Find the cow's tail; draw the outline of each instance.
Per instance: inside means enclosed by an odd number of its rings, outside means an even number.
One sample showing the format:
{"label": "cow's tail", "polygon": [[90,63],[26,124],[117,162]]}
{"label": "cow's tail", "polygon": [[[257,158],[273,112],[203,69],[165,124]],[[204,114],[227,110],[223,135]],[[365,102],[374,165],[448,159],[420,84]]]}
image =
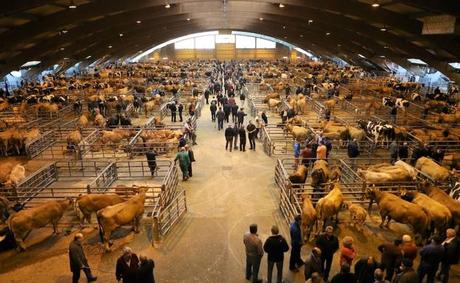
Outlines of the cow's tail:
{"label": "cow's tail", "polygon": [[99,232],[100,239],[103,244],[104,241],[104,231],[103,226],[100,219],[99,210],[96,214],[97,222],[98,222]]}

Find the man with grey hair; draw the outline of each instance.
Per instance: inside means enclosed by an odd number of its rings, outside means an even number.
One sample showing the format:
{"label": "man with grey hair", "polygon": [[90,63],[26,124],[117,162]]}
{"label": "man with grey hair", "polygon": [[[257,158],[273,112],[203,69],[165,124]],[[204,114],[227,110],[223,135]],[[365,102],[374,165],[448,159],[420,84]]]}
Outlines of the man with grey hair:
{"label": "man with grey hair", "polygon": [[261,259],[264,252],[262,248],[262,242],[258,236],[257,231],[257,224],[250,224],[250,231],[244,234],[243,242],[245,246],[246,252],[246,279],[250,280],[252,275],[252,283],[258,283],[263,281],[258,279],[258,275]]}
{"label": "man with grey hair", "polygon": [[444,256],[441,262],[441,268],[440,275],[442,283],[447,283],[449,280],[449,274],[451,265],[458,264],[460,255],[460,240],[456,237],[456,233],[455,229],[449,228],[446,232],[446,238],[442,244],[445,250]]}
{"label": "man with grey hair", "polygon": [[88,264],[82,245],[83,238],[83,234],[78,233],[74,235],[74,240],[70,243],[69,248],[69,253],[70,269],[73,274],[72,279],[72,283],[78,283],[80,276],[80,271],[83,269],[89,283],[97,280],[97,277],[92,275],[91,270]]}
{"label": "man with grey hair", "polygon": [[389,281],[384,279],[384,273],[382,269],[378,268],[374,271],[374,279],[375,279],[374,283],[390,283]]}
{"label": "man with grey hair", "polygon": [[136,283],[137,276],[138,272],[139,260],[136,254],[133,253],[131,248],[127,247],[124,247],[122,256],[119,257],[116,264],[116,278],[118,282],[122,281],[124,283]]}
{"label": "man with grey hair", "polygon": [[265,252],[268,254],[267,260],[268,266],[267,279],[268,283],[272,283],[272,277],[273,267],[276,263],[277,273],[277,283],[282,283],[282,274],[284,257],[284,253],[288,251],[289,249],[287,242],[283,236],[279,234],[279,230],[277,226],[273,225],[271,229],[272,234],[265,242],[263,247]]}

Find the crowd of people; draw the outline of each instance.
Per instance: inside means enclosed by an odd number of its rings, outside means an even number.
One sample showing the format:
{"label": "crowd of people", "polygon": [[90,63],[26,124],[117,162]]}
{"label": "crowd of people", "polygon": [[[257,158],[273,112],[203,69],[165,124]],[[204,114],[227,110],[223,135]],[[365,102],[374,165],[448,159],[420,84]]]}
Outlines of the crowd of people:
{"label": "crowd of people", "polygon": [[[154,270],[155,264],[153,260],[144,255],[137,256],[130,247],[124,247],[122,255],[118,259],[116,263],[115,274],[115,278],[117,282],[128,283],[154,283]],[[72,282],[77,283],[79,282],[81,271],[85,273],[88,282],[92,282],[97,281],[97,277],[93,275],[84,251],[82,246],[83,234],[77,233],[69,246],[69,257],[70,267],[72,274]]]}
{"label": "crowd of people", "polygon": [[[284,253],[290,250],[289,270],[293,272],[299,272],[300,268],[304,266],[304,277],[306,282],[311,283],[420,283],[426,278],[426,283],[434,283],[436,278],[443,283],[448,283],[451,265],[458,264],[460,256],[460,241],[454,229],[447,229],[445,238],[435,236],[424,246],[419,250],[410,235],[403,235],[401,239],[397,239],[392,242],[383,243],[375,249],[381,253],[380,261],[369,255],[358,258],[358,252],[354,244],[354,239],[349,236],[343,237],[340,244],[339,238],[334,233],[333,226],[327,226],[323,233],[318,234],[306,259],[302,260],[301,249],[304,244],[301,227],[301,216],[297,215],[290,226],[290,235],[291,243],[290,247],[275,225],[271,227],[271,236],[263,243],[257,233],[257,224],[251,224],[248,231],[244,236],[243,241],[246,252],[246,278],[254,283],[263,281],[259,278],[259,269],[262,258],[267,252],[267,282],[272,283],[273,268],[276,264],[277,272],[277,283],[283,282],[283,271]],[[330,272],[335,256],[339,256],[340,271],[331,277]],[[414,269],[414,262],[419,257],[418,269]]]}

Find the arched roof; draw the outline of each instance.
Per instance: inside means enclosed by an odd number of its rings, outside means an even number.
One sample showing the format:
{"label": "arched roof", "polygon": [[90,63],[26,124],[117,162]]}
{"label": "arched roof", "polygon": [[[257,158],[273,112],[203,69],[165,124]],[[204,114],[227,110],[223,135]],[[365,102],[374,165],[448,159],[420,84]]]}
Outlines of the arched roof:
{"label": "arched roof", "polygon": [[[128,56],[170,39],[192,33],[210,30],[238,30],[258,33],[282,39],[304,49],[309,49],[318,54],[333,55],[354,58],[359,53],[370,59],[382,56],[402,65],[407,64],[406,58],[418,58],[449,75],[448,63],[460,60],[460,29],[457,24],[454,33],[437,35],[422,35],[423,17],[438,15],[451,15],[454,19],[460,17],[460,1],[454,0],[433,1],[429,0],[283,0],[281,6],[279,1],[255,0],[105,0],[15,0],[3,2],[1,7],[0,32],[2,39],[0,53],[0,72],[4,74],[31,60],[39,60],[46,67],[66,57],[79,62],[90,56],[94,59],[107,55],[117,58]],[[372,7],[372,3],[378,3],[380,7]],[[69,5],[77,6],[72,10]]]}

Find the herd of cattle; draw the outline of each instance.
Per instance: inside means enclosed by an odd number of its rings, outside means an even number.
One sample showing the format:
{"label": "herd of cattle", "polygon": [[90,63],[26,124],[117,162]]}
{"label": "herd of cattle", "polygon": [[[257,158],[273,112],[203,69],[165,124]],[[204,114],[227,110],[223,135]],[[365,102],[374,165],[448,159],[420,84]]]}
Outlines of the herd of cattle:
{"label": "herd of cattle", "polygon": [[[10,157],[14,155],[25,155],[31,143],[55,128],[46,128],[44,124],[58,125],[60,138],[69,151],[86,146],[94,152],[105,146],[116,150],[122,145],[126,145],[136,137],[134,146],[152,147],[154,143],[165,142],[177,144],[183,133],[180,127],[167,126],[163,121],[165,113],[160,113],[161,108],[175,100],[181,99],[191,114],[199,102],[194,90],[201,87],[206,75],[214,66],[212,62],[171,62],[167,64],[140,63],[126,66],[109,65],[90,74],[82,74],[72,77],[60,75],[43,77],[42,82],[22,82],[20,87],[7,94],[3,92],[4,97],[0,99],[0,155],[10,158],[0,163],[0,250],[15,247],[24,251],[28,245],[25,241],[31,231],[52,225],[54,233],[58,233],[58,225],[73,225],[77,217],[82,227],[85,222],[91,223],[92,214],[96,216],[101,238],[106,251],[110,249],[110,236],[117,227],[133,224],[133,231],[139,232],[140,221],[145,212],[146,194],[152,194],[147,187],[128,187],[124,192],[106,193],[72,195],[65,199],[45,199],[33,204],[23,201],[20,195],[11,194],[26,177],[26,164]],[[132,125],[131,118],[144,118],[149,121],[148,125]],[[87,136],[94,131],[98,133],[97,143],[88,144]]]}
{"label": "herd of cattle", "polygon": [[[458,89],[452,86],[447,93],[441,93],[439,88],[427,92],[421,84],[410,82],[403,83],[389,77],[375,78],[362,77],[362,71],[354,68],[340,68],[330,63],[313,62],[302,66],[302,72],[280,67],[278,72],[287,74],[284,79],[279,76],[259,82],[258,89],[265,94],[263,101],[273,113],[281,112],[282,117],[287,111],[287,118],[276,126],[283,127],[288,139],[305,144],[324,138],[346,145],[350,140],[361,141],[368,138],[375,147],[387,147],[394,141],[400,146],[407,144],[412,155],[411,159],[406,157],[391,164],[388,151],[372,152],[370,158],[382,158],[380,154],[384,152],[383,158],[389,161],[365,165],[349,164],[359,179],[361,190],[353,195],[347,187],[349,181],[341,179],[338,170],[323,160],[309,161],[304,165],[297,165],[289,176],[289,185],[287,190],[293,190],[299,197],[294,197],[302,206],[302,224],[307,240],[315,225],[321,226],[337,217],[339,212],[346,206],[350,216],[349,222],[355,225],[361,230],[369,213],[360,203],[369,198],[369,210],[375,200],[382,220],[380,227],[387,226],[391,220],[409,225],[420,238],[426,238],[433,233],[443,233],[446,228],[460,225],[460,185],[456,171],[460,169],[460,153],[454,143],[460,142],[460,112],[457,108]],[[431,152],[443,152],[440,160],[431,156]],[[396,114],[407,119],[396,124]],[[322,106],[320,112],[311,106],[316,104]],[[390,112],[395,115],[395,119],[389,122]]]}

